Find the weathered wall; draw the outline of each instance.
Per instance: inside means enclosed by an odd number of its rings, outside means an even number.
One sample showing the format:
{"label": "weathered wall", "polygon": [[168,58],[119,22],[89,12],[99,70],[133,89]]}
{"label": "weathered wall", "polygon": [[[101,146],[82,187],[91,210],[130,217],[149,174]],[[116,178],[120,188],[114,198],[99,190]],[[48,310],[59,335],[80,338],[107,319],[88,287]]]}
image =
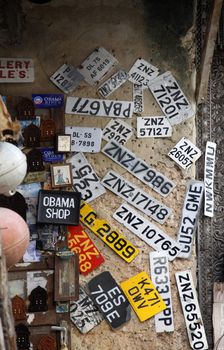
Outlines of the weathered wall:
{"label": "weathered wall", "polygon": [[[7,95],[24,95],[32,93],[60,92],[49,80],[49,76],[61,65],[66,62],[78,66],[87,55],[98,46],[102,46],[115,55],[122,67],[128,70],[138,57],[149,60],[163,72],[171,70],[188,97],[193,103],[192,33],[191,29],[193,22],[193,0],[189,1],[121,0],[75,0],[55,0],[49,5],[34,5],[26,1],[23,2],[26,15],[26,30],[22,46],[16,48],[6,48],[1,50],[1,57],[32,57],[35,61],[35,84],[5,84],[0,87],[0,93]],[[189,349],[186,330],[178,298],[174,275],[174,271],[193,267],[193,261],[177,259],[170,266],[175,319],[175,333],[156,335],[153,318],[141,324],[133,311],[130,323],[115,333],[110,330],[105,321],[87,335],[81,335],[74,327],[72,350],[115,349],[162,349],[166,350],[175,349],[182,350]],[[173,209],[173,214],[163,226],[164,230],[176,239],[186,181],[194,176],[194,170],[182,171],[167,157],[168,151],[183,135],[194,141],[194,120],[190,119],[174,128],[173,137],[166,139],[144,139],[138,140],[133,136],[126,146],[143,159],[177,183],[173,192],[165,200],[156,194],[102,154],[86,155],[101,179],[109,169],[113,169]],[[140,253],[134,261],[128,265],[90,233],[91,237],[105,257],[106,261],[101,267],[86,278],[80,277],[83,283],[102,271],[109,270],[118,283],[143,270],[149,271],[148,253],[153,250],[110,217],[122,200],[107,191],[107,193],[91,203],[97,213],[123,232],[125,236],[139,248]],[[109,121],[105,118],[66,116],[66,125],[94,126],[103,128]],[[145,91],[145,115],[157,115],[161,112],[150,93]],[[132,98],[132,85],[128,82],[110,97],[113,99],[128,100]],[[70,96],[96,97],[96,89],[83,83]],[[136,128],[136,115],[130,123]]]}

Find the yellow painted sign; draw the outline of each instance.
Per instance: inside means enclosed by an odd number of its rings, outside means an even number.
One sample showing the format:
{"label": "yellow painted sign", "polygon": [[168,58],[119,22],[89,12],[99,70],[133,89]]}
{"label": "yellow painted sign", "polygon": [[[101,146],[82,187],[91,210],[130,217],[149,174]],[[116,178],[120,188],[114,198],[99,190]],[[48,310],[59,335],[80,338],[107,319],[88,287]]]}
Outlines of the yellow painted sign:
{"label": "yellow painted sign", "polygon": [[121,287],[123,291],[130,303],[140,320],[140,321],[144,321],[150,318],[156,314],[162,311],[167,307],[160,295],[152,283],[149,277],[145,271],[140,273],[121,283]]}
{"label": "yellow painted sign", "polygon": [[80,209],[80,221],[87,227],[124,260],[129,263],[136,257],[138,253],[138,249],[131,244],[127,239],[116,230],[112,228],[110,224],[106,221],[98,218],[96,213],[90,205],[84,202],[82,202]]}

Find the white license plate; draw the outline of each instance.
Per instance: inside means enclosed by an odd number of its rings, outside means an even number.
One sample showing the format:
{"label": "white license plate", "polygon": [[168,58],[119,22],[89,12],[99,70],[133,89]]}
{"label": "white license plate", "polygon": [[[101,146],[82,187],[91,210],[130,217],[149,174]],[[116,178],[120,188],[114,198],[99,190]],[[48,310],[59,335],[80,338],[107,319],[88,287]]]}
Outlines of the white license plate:
{"label": "white license plate", "polygon": [[85,78],[86,82],[93,86],[97,85],[98,83],[103,77],[112,67],[118,63],[117,59],[113,56],[106,50],[102,47],[99,47],[92,52],[81,64],[78,70]]}
{"label": "white license plate", "polygon": [[185,271],[177,272],[175,275],[179,293],[180,300],[184,316],[186,326],[190,345],[192,349],[196,350],[200,349],[201,350],[208,350],[208,345],[202,318],[198,301],[196,292],[193,281],[192,275],[190,270]]}
{"label": "white license plate", "polygon": [[192,142],[184,137],[169,151],[168,156],[178,164],[181,168],[186,169],[190,168],[191,165],[201,156],[201,152],[199,148],[195,146]]}
{"label": "white license plate", "polygon": [[33,82],[34,80],[34,63],[33,59],[27,58],[0,58],[0,83],[26,83]]}
{"label": "white license plate", "polygon": [[188,183],[182,210],[182,215],[179,229],[177,239],[178,242],[181,246],[181,252],[178,257],[181,258],[190,258],[191,254],[192,247],[194,235],[196,228],[197,223],[204,190],[204,183],[200,181],[193,181],[193,180]]}
{"label": "white license plate", "polygon": [[167,307],[167,308],[160,313],[155,315],[155,328],[157,333],[164,332],[174,332],[174,322],[172,302],[171,292],[171,288],[169,272],[169,266],[167,254],[164,252],[152,252],[149,254],[150,260],[151,278],[154,285],[161,296]]}
{"label": "white license plate", "polygon": [[169,120],[171,125],[178,124],[187,119],[194,116],[194,112],[189,102],[179,86],[177,82],[170,72],[167,72],[157,77],[151,82],[149,84],[149,88],[163,112]]}
{"label": "white license plate", "polygon": [[124,202],[115,212],[113,215],[114,218],[142,240],[154,249],[161,252],[167,254],[169,261],[174,260],[179,253],[181,249],[180,245],[177,242],[151,222],[141,215],[130,206]]}
{"label": "white license plate", "polygon": [[63,64],[50,78],[51,81],[61,90],[65,93],[69,93],[73,91],[80,83],[84,78],[83,77],[77,70],[76,68],[71,65],[65,64]]}
{"label": "white license plate", "polygon": [[103,130],[103,134],[102,138],[107,141],[110,141],[111,139],[116,141],[120,144],[123,145],[129,140],[133,133],[133,128],[122,120],[111,120],[106,126]]}
{"label": "white license plate", "polygon": [[216,147],[216,143],[207,141],[206,146],[205,156],[204,177],[205,188],[204,205],[204,215],[209,217],[213,217],[214,215],[214,194],[213,190],[214,180],[215,167]]}
{"label": "white license plate", "polygon": [[104,177],[101,182],[105,187],[128,202],[141,211],[150,217],[151,217],[156,221],[163,224],[170,215],[172,211],[171,209],[167,207],[163,204],[155,199],[151,196],[125,179],[117,173],[113,171],[109,171]]}
{"label": "white license plate", "polygon": [[66,113],[69,114],[87,115],[91,116],[102,117],[125,118],[131,118],[133,113],[133,102],[129,101],[116,101],[110,100],[92,99],[76,97],[68,97],[66,101]]}
{"label": "white license plate", "polygon": [[117,72],[114,75],[101,85],[100,86],[98,89],[99,94],[103,97],[107,97],[116,90],[123,84],[127,81],[128,77],[128,73],[124,70],[122,69]]}
{"label": "white license plate", "polygon": [[66,126],[65,129],[65,133],[71,135],[71,151],[74,152],[86,152],[95,153],[100,152],[102,135],[102,130],[99,128],[84,127]]}
{"label": "white license plate", "polygon": [[142,85],[134,84],[133,85],[133,97],[134,109],[134,113],[140,113],[144,112],[144,98],[143,89]]}
{"label": "white license plate", "polygon": [[92,167],[85,157],[82,153],[78,153],[73,156],[66,161],[69,163],[71,163],[72,167],[73,189],[78,192],[82,193],[82,200],[86,201],[87,203],[95,199],[105,193],[105,188],[101,184],[97,176]]}
{"label": "white license plate", "polygon": [[122,146],[116,141],[109,141],[101,151],[111,159],[140,180],[162,196],[165,197],[172,191],[176,184],[161,173],[157,171],[146,163],[146,162],[136,156],[136,155],[126,148]]}
{"label": "white license plate", "polygon": [[155,138],[168,137],[172,136],[172,127],[169,122],[167,118],[163,116],[154,116],[152,117],[141,117],[137,118],[137,137],[140,138],[154,137]]}
{"label": "white license plate", "polygon": [[130,81],[135,84],[142,85],[144,89],[148,87],[149,82],[153,80],[159,73],[158,69],[151,64],[145,60],[141,58],[139,58],[134,64],[131,68],[128,73],[129,75],[129,81]]}

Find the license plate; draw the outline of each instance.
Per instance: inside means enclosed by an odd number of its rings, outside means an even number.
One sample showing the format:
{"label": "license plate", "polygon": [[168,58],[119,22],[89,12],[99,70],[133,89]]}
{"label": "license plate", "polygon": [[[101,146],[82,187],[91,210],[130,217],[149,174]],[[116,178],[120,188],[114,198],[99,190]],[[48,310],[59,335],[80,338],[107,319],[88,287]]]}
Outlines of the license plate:
{"label": "license plate", "polygon": [[108,189],[112,192],[120,197],[156,221],[163,224],[170,215],[172,210],[156,200],[147,193],[140,189],[133,184],[126,180],[117,173],[113,171],[109,171],[101,181],[104,187]]}
{"label": "license plate", "polygon": [[204,178],[205,187],[204,206],[204,215],[209,217],[213,217],[214,215],[214,193],[213,189],[214,181],[215,166],[216,148],[216,143],[207,141],[206,146],[205,157]]}
{"label": "license plate", "polygon": [[97,215],[93,209],[87,203],[83,202],[80,209],[80,221],[94,233],[98,237],[109,247],[116,253],[124,260],[129,263],[138,255],[138,249],[131,244],[123,235],[121,235],[119,231],[115,229],[105,220],[99,219]]}
{"label": "license plate", "polygon": [[134,109],[134,113],[140,113],[144,112],[144,100],[143,89],[142,85],[134,84],[133,85],[133,97]]}
{"label": "license plate", "polygon": [[195,146],[192,142],[184,137],[169,151],[168,156],[178,164],[181,168],[186,169],[190,168],[191,165],[201,156],[201,152],[199,148]]}
{"label": "license plate", "polygon": [[73,91],[80,83],[84,78],[83,77],[77,70],[76,68],[71,65],[65,64],[63,64],[50,78],[53,84],[54,84],[61,90],[65,93],[69,93]]}
{"label": "license plate", "polygon": [[67,226],[68,232],[68,248],[75,253],[79,254],[79,269],[81,274],[86,275],[103,263],[104,259],[90,238],[84,230],[84,228],[80,225],[75,226]]}
{"label": "license plate", "polygon": [[102,131],[100,128],[82,127],[70,126],[66,126],[65,129],[65,133],[71,135],[71,151],[74,152],[84,152],[95,153],[100,152],[102,135]]}
{"label": "license plate", "polygon": [[67,159],[68,163],[72,164],[73,189],[78,192],[82,193],[82,199],[87,202],[89,202],[95,199],[105,193],[105,188],[101,184],[97,176],[92,167],[85,157],[82,153],[78,153],[71,157],[72,158]]}
{"label": "license plate", "polygon": [[172,136],[172,128],[167,118],[163,116],[156,116],[154,117],[141,117],[137,118],[137,137],[140,138],[155,137],[153,138],[168,137]]}
{"label": "license plate", "polygon": [[101,85],[100,86],[98,89],[99,94],[103,97],[107,97],[116,90],[123,84],[127,81],[128,77],[128,73],[122,69],[117,72],[114,75]]}
{"label": "license plate", "polygon": [[134,64],[129,71],[129,81],[130,81],[135,84],[139,84],[143,86],[143,88],[147,88],[149,83],[155,78],[156,78],[159,73],[158,69],[151,64],[145,60],[141,58],[139,58]]}
{"label": "license plate", "polygon": [[165,197],[172,191],[176,184],[161,173],[157,171],[146,163],[146,162],[139,158],[132,152],[115,141],[109,141],[101,151],[107,156],[122,167],[140,180],[151,188],[156,192]]}
{"label": "license plate", "polygon": [[142,322],[150,318],[156,314],[160,312],[166,308],[166,306],[160,295],[157,291],[146,272],[142,270],[142,272],[136,275],[125,281],[120,284],[123,291],[137,315],[140,321]]}
{"label": "license plate", "polygon": [[155,315],[155,328],[157,333],[164,332],[174,332],[174,324],[173,311],[171,295],[171,289],[169,271],[169,266],[167,254],[163,252],[151,252],[149,255],[150,259],[151,277],[153,283],[157,290],[160,294],[167,307],[167,308],[160,313]]}
{"label": "license plate", "polygon": [[34,62],[32,59],[28,58],[0,58],[0,83],[27,83],[34,82]]}
{"label": "license plate", "polygon": [[88,332],[99,324],[100,324],[103,319],[103,317],[96,306],[95,305],[92,300],[87,294],[84,289],[80,287],[79,292],[79,300],[70,302],[70,319],[75,326],[77,327],[80,332],[84,334]]}
{"label": "license plate", "polygon": [[142,216],[130,206],[124,202],[115,212],[113,216],[116,220],[122,224],[129,230],[154,249],[162,252],[167,254],[170,262],[179,254],[181,250],[181,246],[177,242],[164,232],[144,217]]}
{"label": "license plate", "polygon": [[171,125],[178,124],[187,119],[194,116],[194,112],[189,102],[179,86],[177,82],[170,72],[167,72],[163,74],[156,77],[153,81],[148,84],[149,88],[163,112],[169,120]]}
{"label": "license plate", "polygon": [[66,109],[65,111],[67,114],[86,115],[94,117],[103,117],[124,118],[131,118],[133,113],[133,102],[131,101],[104,100],[100,99],[93,99],[77,97],[68,97],[66,101]]}
{"label": "license plate", "polygon": [[177,241],[181,246],[181,252],[178,257],[181,258],[186,258],[186,259],[190,258],[195,230],[196,230],[199,213],[200,208],[203,196],[204,188],[204,183],[200,181],[192,181],[194,180],[188,182],[183,206],[182,211],[182,215],[177,237]]}
{"label": "license plate", "polygon": [[200,349],[201,350],[208,350],[208,345],[202,318],[198,301],[196,292],[193,281],[192,275],[190,270],[185,271],[177,272],[175,275],[179,293],[180,300],[184,316],[186,326],[190,345],[192,349],[196,350]]}
{"label": "license plate", "polygon": [[84,77],[86,82],[93,86],[97,85],[98,83],[110,69],[118,63],[117,59],[113,56],[106,50],[102,47],[99,47],[92,52],[81,64],[78,70]]}
{"label": "license plate", "polygon": [[103,130],[103,139],[107,141],[109,141],[112,139],[116,141],[120,144],[123,145],[129,140],[133,133],[133,128],[129,125],[123,121],[119,120],[111,120],[106,126]]}
{"label": "license plate", "polygon": [[90,293],[90,295],[96,305],[112,329],[116,329],[120,327],[130,320],[131,316],[131,308],[129,303],[119,286],[115,280],[112,276],[109,271],[105,271],[98,275],[88,282],[88,286]]}

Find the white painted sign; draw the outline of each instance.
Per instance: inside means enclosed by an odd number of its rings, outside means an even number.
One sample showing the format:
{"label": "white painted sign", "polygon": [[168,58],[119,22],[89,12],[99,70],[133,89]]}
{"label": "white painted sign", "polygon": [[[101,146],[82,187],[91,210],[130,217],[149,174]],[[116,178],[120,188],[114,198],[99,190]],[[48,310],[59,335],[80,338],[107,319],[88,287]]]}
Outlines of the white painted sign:
{"label": "white painted sign", "polygon": [[87,115],[91,116],[104,117],[131,118],[133,113],[133,101],[116,101],[110,100],[94,99],[75,97],[68,97],[66,101],[66,113],[69,114]]}
{"label": "white painted sign", "polygon": [[195,146],[192,142],[184,137],[169,151],[168,156],[184,169],[187,169],[201,156],[201,152],[199,148]]}
{"label": "white painted sign", "polygon": [[130,206],[124,202],[115,212],[113,215],[114,218],[142,240],[154,249],[163,253],[167,254],[169,261],[174,260],[179,253],[181,249],[180,245],[173,239],[168,235],[151,222],[141,215]]}
{"label": "white painted sign", "polygon": [[195,181],[193,180],[188,182],[183,206],[182,211],[182,215],[178,233],[177,240],[182,247],[181,252],[178,257],[181,258],[190,258],[191,254],[192,247],[194,235],[196,228],[197,223],[204,190],[204,183],[200,181]]}
{"label": "white painted sign", "polygon": [[33,82],[34,80],[34,63],[32,59],[28,58],[0,58],[0,83],[26,83]]}
{"label": "white painted sign", "polygon": [[178,124],[194,115],[194,112],[189,102],[179,86],[177,82],[169,71],[154,79],[153,81],[149,83],[149,88],[163,112],[169,120],[171,125]]}
{"label": "white painted sign", "polygon": [[157,171],[146,163],[146,162],[137,157],[136,155],[126,148],[122,146],[116,141],[109,141],[102,150],[102,152],[114,161],[151,188],[158,193],[164,197],[165,197],[172,191],[176,184],[161,173]]}
{"label": "white painted sign", "polygon": [[119,71],[114,74],[114,75],[101,85],[98,89],[98,91],[102,97],[107,97],[113,92],[116,90],[123,84],[128,80],[128,74],[125,70],[121,69]]}
{"label": "white painted sign", "polygon": [[155,328],[157,333],[164,332],[174,332],[174,322],[172,301],[171,292],[171,288],[169,270],[169,266],[167,254],[163,252],[150,252],[149,256],[150,258],[151,278],[154,285],[161,296],[167,307],[167,308],[160,313],[155,315]]}
{"label": "white painted sign", "polygon": [[208,350],[208,345],[202,318],[199,305],[197,296],[193,281],[192,275],[190,270],[185,271],[177,272],[175,275],[179,293],[180,300],[184,316],[186,326],[190,345],[192,349],[197,350]]}
{"label": "white painted sign", "polygon": [[130,81],[135,84],[142,85],[143,89],[147,88],[150,81],[157,77],[159,73],[158,69],[151,64],[145,60],[139,57],[129,71],[129,81]]}
{"label": "white painted sign", "polygon": [[71,65],[65,64],[63,64],[50,78],[51,81],[61,90],[65,93],[69,93],[73,91],[80,83],[84,78],[83,77],[78,71],[76,68]]}
{"label": "white painted sign", "polygon": [[65,133],[71,135],[71,151],[74,152],[86,152],[95,153],[100,152],[102,135],[102,130],[99,128],[84,127],[66,126],[65,129]]}
{"label": "white painted sign", "polygon": [[100,183],[99,179],[90,164],[82,153],[78,153],[67,159],[66,162],[71,163],[72,167],[73,189],[78,192],[82,193],[82,200],[88,203],[106,192],[104,187]]}
{"label": "white painted sign", "polygon": [[97,85],[98,83],[109,70],[118,63],[117,59],[110,54],[107,50],[102,47],[99,47],[92,52],[82,63],[79,67],[78,70],[85,78],[86,82],[93,86]]}
{"label": "white painted sign", "polygon": [[140,138],[155,137],[153,138],[170,137],[172,134],[172,127],[169,122],[167,118],[163,116],[154,116],[152,117],[138,117],[137,120],[137,137]]}
{"label": "white painted sign", "polygon": [[118,142],[119,144],[123,145],[129,140],[133,133],[133,128],[122,120],[111,120],[106,126],[103,130],[103,134],[102,138],[107,141],[114,140]]}
{"label": "white painted sign", "polygon": [[204,215],[209,217],[213,217],[214,215],[214,194],[213,187],[214,183],[215,165],[216,147],[216,143],[207,141],[206,146],[205,158],[204,175],[205,190],[204,203]]}
{"label": "white painted sign", "polygon": [[144,112],[144,98],[143,89],[142,85],[134,84],[133,85],[133,95],[134,109],[134,113],[140,113]]}
{"label": "white painted sign", "polygon": [[105,187],[128,202],[135,207],[141,211],[161,224],[165,222],[170,215],[172,210],[152,197],[147,193],[142,190],[123,178],[122,176],[115,172],[111,170],[104,177],[101,182]]}

